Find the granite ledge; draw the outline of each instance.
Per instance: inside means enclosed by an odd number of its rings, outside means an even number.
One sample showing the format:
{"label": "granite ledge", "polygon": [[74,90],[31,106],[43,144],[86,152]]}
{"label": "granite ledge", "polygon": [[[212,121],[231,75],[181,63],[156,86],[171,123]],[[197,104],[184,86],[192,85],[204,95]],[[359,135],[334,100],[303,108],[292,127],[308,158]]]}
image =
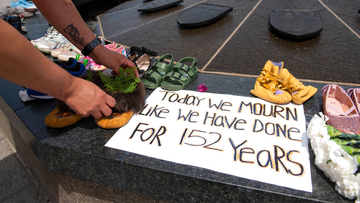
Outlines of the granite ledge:
{"label": "granite ledge", "polygon": [[[103,147],[116,131],[101,129],[94,123],[92,118],[85,118],[75,125],[61,129],[51,129],[46,127],[42,121],[56,106],[56,101],[34,101],[24,104],[20,102],[17,94],[21,87],[0,79],[0,84],[4,87],[0,91],[0,95],[4,101],[0,106],[3,111],[5,103],[12,111],[7,108],[5,116],[12,120],[17,119],[18,126],[22,125],[29,131],[22,134],[23,138],[31,148],[46,168],[54,172],[87,181],[116,188],[125,189],[136,194],[141,194],[154,198],[174,202],[201,202],[215,201],[222,202],[246,200],[250,202],[263,201],[283,201],[300,202],[309,201],[338,202],[351,202],[338,194],[334,189],[334,185],[314,164],[314,154],[310,148],[313,189],[313,193],[308,193],[257,182],[220,173],[196,167],[173,163],[114,149]],[[222,93],[247,96],[251,96],[249,92],[255,82],[256,78],[249,78],[203,74],[199,74],[198,79],[186,89],[196,90],[197,86],[204,82],[212,93]],[[307,121],[321,109],[321,94],[319,90],[314,97],[304,104]],[[323,84],[311,84],[320,90]],[[147,90],[147,95],[151,95],[151,91]]]}

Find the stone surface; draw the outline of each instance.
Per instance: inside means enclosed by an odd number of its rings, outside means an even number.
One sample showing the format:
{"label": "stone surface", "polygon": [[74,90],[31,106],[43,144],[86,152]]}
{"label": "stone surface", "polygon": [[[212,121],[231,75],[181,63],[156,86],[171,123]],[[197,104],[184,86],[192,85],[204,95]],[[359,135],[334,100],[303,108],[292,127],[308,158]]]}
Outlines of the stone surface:
{"label": "stone surface", "polygon": [[[17,191],[21,190],[30,184],[31,184],[31,180],[26,171],[23,169],[15,155],[13,154],[15,152],[13,152],[9,155],[1,158],[0,161],[0,186],[1,190],[0,197],[0,202],[5,200],[13,195]],[[0,141],[0,147],[5,147],[3,142],[7,141],[3,139],[3,140]]]}
{"label": "stone surface", "polygon": [[0,128],[0,140],[4,139],[5,137],[3,130]]}
{"label": "stone surface", "polygon": [[[104,145],[116,131],[101,129],[94,123],[92,118],[85,118],[75,125],[61,129],[52,129],[45,126],[43,121],[46,116],[57,104],[53,101],[37,101],[26,107],[15,109],[15,113],[29,130],[27,134],[19,137],[29,137],[34,136],[33,141],[39,142],[36,154],[45,167],[42,171],[57,180],[51,188],[55,188],[56,196],[64,201],[74,198],[85,198],[96,197],[98,193],[87,191],[96,185],[112,188],[113,191],[126,189],[133,194],[138,194],[170,202],[213,201],[217,199],[224,201],[231,199],[246,199],[250,201],[260,200],[265,201],[271,199],[278,200],[301,201],[305,200],[318,201],[330,201],[335,200],[339,202],[347,201],[334,190],[334,185],[314,164],[314,157],[310,149],[313,187],[313,194],[261,183],[254,181],[223,174],[196,167],[177,164],[105,147]],[[249,90],[253,87],[256,78],[227,76],[208,74],[199,74],[198,78],[186,89],[191,90],[196,90],[198,85],[205,83],[210,93],[224,93],[252,97]],[[304,110],[308,121],[316,113],[322,109],[320,90],[311,99],[304,103]],[[69,187],[68,185],[74,184],[73,178],[82,181],[84,186]],[[324,84],[314,83],[306,83],[321,89]],[[109,201],[117,196],[111,197],[101,196],[102,200]],[[2,96],[5,101],[11,101],[7,93]],[[66,197],[61,195],[62,193],[72,194]],[[151,94],[151,90],[146,90],[147,95]],[[43,183],[47,181],[38,181]]]}
{"label": "stone surface", "polygon": [[[250,92],[261,70],[268,59],[285,62],[285,66],[297,78],[322,80],[303,83],[318,87],[318,91],[311,99],[303,104],[307,122],[317,113],[322,110],[321,88],[329,81],[343,82],[347,84],[351,82],[358,82],[359,72],[358,66],[360,58],[353,54],[358,52],[360,41],[317,1],[306,0],[281,2],[277,0],[263,1],[221,1],[210,0],[209,3],[216,3],[234,7],[233,11],[227,16],[214,24],[198,29],[179,29],[176,24],[176,16],[182,11],[200,2],[199,0],[189,0],[175,7],[163,11],[143,15],[136,10],[144,1],[135,0],[124,3],[99,17],[106,39],[130,46],[143,46],[161,54],[172,53],[177,61],[186,56],[197,57],[199,69],[206,67],[205,72],[220,71],[220,75],[200,73],[198,77],[187,89],[194,90],[203,82],[208,88],[208,92],[253,97]],[[219,173],[201,168],[168,162],[119,150],[103,147],[117,130],[107,130],[99,128],[91,117],[84,119],[72,126],[60,129],[47,128],[44,124],[44,119],[56,106],[56,101],[35,101],[24,103],[19,100],[18,93],[21,87],[0,78],[0,126],[5,125],[4,132],[12,135],[9,139],[53,202],[83,201],[90,202],[129,202],[132,198],[133,202],[159,202],[163,201],[176,202],[287,202],[321,201],[326,202],[350,202],[337,193],[332,182],[314,164],[314,155],[310,147],[310,158],[313,186],[312,194]],[[318,38],[299,43],[291,42],[277,37],[267,30],[267,16],[275,4],[283,7],[319,9],[324,21],[324,30]],[[348,14],[350,7],[354,8],[353,2],[346,2],[347,8],[343,8],[338,2],[326,2],[352,26],[357,26],[357,21]],[[15,164],[14,157],[6,152],[0,165],[10,162]],[[234,35],[216,56],[214,54],[233,32]],[[225,75],[237,72],[241,77]],[[254,12],[244,21],[249,13],[256,6]],[[356,86],[342,85],[344,89]],[[18,170],[17,176],[22,177],[23,173]],[[152,91],[147,90],[145,94],[150,95]],[[338,67],[347,67],[346,71]],[[240,29],[234,32],[240,24]],[[2,176],[0,172],[0,184]]]}
{"label": "stone surface", "polygon": [[11,203],[18,202],[35,203],[46,203],[47,201],[47,199],[42,199],[34,189],[33,190],[34,186],[30,184],[31,185],[29,185],[18,192],[14,195],[3,201],[3,203]]}
{"label": "stone surface", "polygon": [[[217,22],[208,26],[195,29],[180,29],[176,22],[177,16],[183,11],[202,1],[198,0],[189,0],[173,8],[164,11],[147,14],[141,14],[135,9],[143,3],[141,0],[126,2],[109,12],[99,16],[105,38],[129,46],[143,46],[157,52],[159,56],[169,53],[173,54],[176,61],[188,56],[198,58],[198,68],[211,72],[220,72],[244,74],[253,76],[259,74],[267,60],[284,61],[286,67],[296,78],[336,82],[357,83],[360,77],[358,66],[360,58],[353,54],[360,51],[360,42],[359,38],[318,1],[309,0],[301,1],[292,0],[284,2],[279,0],[263,1],[239,1],[235,0],[227,1],[221,1],[211,0],[206,2],[220,5],[234,7],[233,11]],[[319,10],[323,21],[323,29],[319,36],[313,39],[300,42],[290,41],[277,36],[269,31],[268,16],[273,9],[314,9]],[[340,5],[341,3],[333,1],[324,2],[352,28],[358,31],[358,16],[355,1],[347,1],[345,6]],[[254,9],[251,15],[247,15]],[[123,21],[118,21],[119,17]]]}

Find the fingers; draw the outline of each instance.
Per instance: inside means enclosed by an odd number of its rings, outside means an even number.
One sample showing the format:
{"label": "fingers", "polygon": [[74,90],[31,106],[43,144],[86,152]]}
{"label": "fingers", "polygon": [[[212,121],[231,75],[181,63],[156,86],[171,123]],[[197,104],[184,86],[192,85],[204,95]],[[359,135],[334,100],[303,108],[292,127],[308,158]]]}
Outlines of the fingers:
{"label": "fingers", "polygon": [[[136,65],[130,60],[124,56],[120,54],[119,54],[120,56],[118,65],[116,65],[116,66],[112,68],[114,73],[117,75],[119,75],[119,66],[120,66],[125,69],[126,68],[136,68]],[[138,71],[136,69],[135,74],[136,75],[134,76],[139,77]]]}
{"label": "fingers", "polygon": [[100,118],[103,116],[110,116],[112,112],[111,108],[115,106],[115,99],[106,93],[93,83],[79,78],[75,78],[73,82],[74,88],[70,88],[72,90],[64,101],[65,103],[79,115],[83,117],[93,116],[95,118]]}
{"label": "fingers", "polygon": [[106,102],[107,106],[111,107],[111,108],[115,106],[115,102],[116,102],[114,98],[108,95],[107,96]]}
{"label": "fingers", "polygon": [[139,74],[137,69],[133,70],[135,71],[135,75],[138,79],[139,78]]}
{"label": "fingers", "polygon": [[103,116],[110,116],[112,112],[112,110],[111,108],[115,106],[115,99],[112,97],[108,95],[105,96],[105,101],[103,105],[99,106],[99,108],[94,109],[94,110],[91,114],[94,118],[98,119],[102,117]]}
{"label": "fingers", "polygon": [[[101,111],[94,111],[94,112],[90,114],[96,119],[98,119],[102,117],[103,115]],[[108,110],[110,110],[110,114],[109,115],[111,114],[111,109]],[[104,111],[106,111],[105,109]]]}
{"label": "fingers", "polygon": [[[119,68],[117,69],[114,70],[114,68],[111,73],[111,74],[115,75],[119,75],[120,73],[119,72]],[[134,69],[135,74],[135,78],[136,76],[138,79],[139,75],[138,70],[133,67],[130,68]]]}

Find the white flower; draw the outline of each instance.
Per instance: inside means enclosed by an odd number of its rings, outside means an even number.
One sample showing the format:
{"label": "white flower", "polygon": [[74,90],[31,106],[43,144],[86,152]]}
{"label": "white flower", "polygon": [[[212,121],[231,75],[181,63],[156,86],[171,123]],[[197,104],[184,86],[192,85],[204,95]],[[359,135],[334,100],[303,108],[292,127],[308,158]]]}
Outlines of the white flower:
{"label": "white flower", "polygon": [[319,137],[321,136],[320,131],[321,133],[321,128],[325,128],[325,123],[326,121],[322,114],[321,115],[322,117],[317,116],[319,115],[314,115],[314,116],[311,120],[308,126],[307,130],[307,134],[308,138]]}
{"label": "white flower", "polygon": [[325,115],[320,114],[320,116],[314,115],[310,122],[308,126],[307,133],[308,138],[310,138],[311,146],[315,154],[315,165],[322,170],[325,174],[331,181],[335,182],[335,189],[342,195],[349,199],[358,198],[360,203],[359,195],[360,197],[360,177],[354,175],[357,169],[358,163],[356,157],[353,157],[347,153],[342,149],[340,145],[331,140],[329,134],[328,136],[327,128],[325,125],[327,119]]}

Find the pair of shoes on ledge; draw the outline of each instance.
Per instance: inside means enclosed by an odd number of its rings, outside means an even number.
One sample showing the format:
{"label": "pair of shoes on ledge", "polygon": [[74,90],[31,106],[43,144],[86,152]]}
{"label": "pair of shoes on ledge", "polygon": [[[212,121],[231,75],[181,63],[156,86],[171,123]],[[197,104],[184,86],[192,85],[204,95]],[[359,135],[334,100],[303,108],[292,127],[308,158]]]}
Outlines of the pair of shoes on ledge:
{"label": "pair of shoes on ledge", "polygon": [[174,63],[173,54],[166,54],[155,60],[154,64],[151,67],[144,75],[142,80],[146,89],[155,89],[160,86],[162,89],[171,90],[175,91],[184,89],[190,85],[198,76],[198,68],[196,67],[197,59],[193,57],[185,57],[181,59],[176,63]]}
{"label": "pair of shoes on ledge", "polygon": [[[87,70],[96,71],[103,71],[107,69],[104,65],[96,64],[94,60],[91,57],[87,56],[80,59],[78,59],[78,63],[79,62],[83,63],[85,67]],[[111,43],[106,45],[103,45],[108,49],[119,53],[127,57],[126,48],[117,44],[114,42]]]}
{"label": "pair of shoes on ledge", "polygon": [[[76,77],[80,77],[86,75],[86,70],[83,64],[79,63],[73,58],[69,58],[68,61],[64,61],[54,60],[53,62],[55,63],[67,71],[72,75]],[[26,88],[26,90],[22,91],[19,92],[19,96],[22,101],[25,102],[39,99],[40,100],[48,100],[55,99],[53,96],[49,95],[36,91],[32,89]]]}
{"label": "pair of shoes on ledge", "polygon": [[128,58],[133,61],[138,68],[138,73],[139,71],[140,78],[142,78],[144,74],[152,65],[154,60],[158,53],[147,48],[143,47],[132,46],[129,51]]}
{"label": "pair of shoes on ledge", "polygon": [[336,128],[340,131],[345,133],[352,134],[356,133],[360,135],[360,88],[351,88],[346,91],[341,87],[335,84],[330,84],[322,87],[323,99],[323,110],[324,114],[328,117],[327,124]]}
{"label": "pair of shoes on ledge", "polygon": [[276,63],[269,60],[265,65],[259,77],[255,83],[254,89],[250,91],[253,95],[270,102],[280,104],[284,104],[288,103],[292,101],[297,104],[301,104],[309,99],[317,92],[317,88],[310,86],[306,86],[304,85],[290,73],[287,69],[283,68],[285,64],[282,62]]}
{"label": "pair of shoes on ledge", "polygon": [[[116,103],[112,110],[113,113],[109,116],[104,116],[99,119],[95,119],[96,124],[101,128],[110,129],[114,129],[119,128],[123,126],[128,123],[132,116],[140,111],[144,105],[145,101],[145,89],[143,83],[140,81],[137,82],[135,89],[131,92],[127,93],[121,92],[111,92],[106,88],[100,72],[94,72],[89,69],[86,79],[91,75],[91,81],[101,88],[104,91],[115,99]],[[49,127],[56,128],[61,128],[65,127],[70,126],[80,121],[82,117],[78,115],[63,102],[59,100],[57,108],[52,111],[45,119],[45,125]],[[118,76],[111,76],[112,80],[113,78]],[[126,72],[124,75],[128,75]]]}

